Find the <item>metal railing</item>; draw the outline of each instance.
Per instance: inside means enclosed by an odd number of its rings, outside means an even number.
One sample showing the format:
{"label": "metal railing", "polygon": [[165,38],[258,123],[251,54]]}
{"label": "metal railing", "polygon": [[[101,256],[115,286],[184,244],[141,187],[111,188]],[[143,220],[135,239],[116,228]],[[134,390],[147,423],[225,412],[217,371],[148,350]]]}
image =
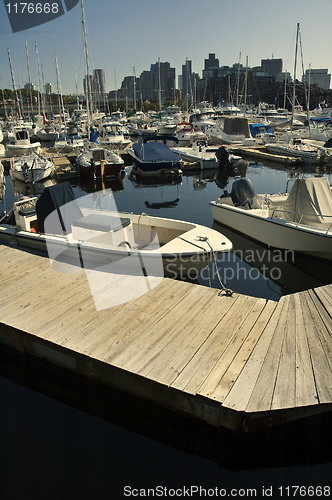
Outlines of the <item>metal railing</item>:
{"label": "metal railing", "polygon": [[[297,215],[299,216],[299,220],[298,221],[289,219],[283,219],[293,223],[294,223],[298,225],[302,223],[301,222],[304,216],[311,217],[318,217],[327,218],[331,219],[331,223],[329,227],[327,229],[325,228],[321,228],[326,230],[325,233],[326,234],[330,232],[332,228],[332,215],[316,214],[318,215],[309,214],[305,214],[301,212],[295,212],[284,210],[278,209],[274,209],[271,215],[271,218],[281,218],[274,215],[277,211],[279,213],[292,214],[293,216]],[[319,226],[310,226],[307,224],[302,224],[305,226],[310,227],[314,227],[318,229],[319,229]]]}

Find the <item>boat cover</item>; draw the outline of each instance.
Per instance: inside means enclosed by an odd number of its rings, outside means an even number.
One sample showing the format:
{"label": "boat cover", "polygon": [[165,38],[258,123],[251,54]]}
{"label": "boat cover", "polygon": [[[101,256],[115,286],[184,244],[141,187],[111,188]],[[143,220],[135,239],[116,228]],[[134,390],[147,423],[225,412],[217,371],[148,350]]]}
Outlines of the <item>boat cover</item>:
{"label": "boat cover", "polygon": [[223,129],[224,133],[231,135],[239,135],[237,134],[244,135],[247,139],[248,137],[249,139],[250,135],[249,123],[247,118],[235,117],[224,117],[224,125]]}
{"label": "boat cover", "polygon": [[166,144],[158,142],[149,142],[145,143],[133,143],[133,149],[136,156],[139,160],[145,163],[150,162],[179,162],[180,160],[179,156],[174,153]]}
{"label": "boat cover", "polygon": [[[69,181],[64,183],[56,184],[49,187],[46,187],[37,202],[36,207],[37,218],[39,230],[41,233],[45,233],[45,220],[53,211],[57,210],[59,224],[50,231],[54,234],[63,234],[71,231],[71,223],[79,218],[84,217],[77,202],[75,202],[76,198]],[[73,202],[68,205],[68,211],[64,206],[70,202]]]}
{"label": "boat cover", "polygon": [[[294,184],[291,190],[283,209],[289,213],[282,214],[282,218],[310,226],[326,228],[327,230],[332,224],[332,195],[330,185],[327,177],[320,177],[316,178],[297,179]],[[275,215],[280,218],[278,211]]]}
{"label": "boat cover", "polygon": [[250,123],[249,126],[252,137],[256,138],[257,134],[263,134],[268,133],[272,134],[272,130],[271,126],[259,123]]}

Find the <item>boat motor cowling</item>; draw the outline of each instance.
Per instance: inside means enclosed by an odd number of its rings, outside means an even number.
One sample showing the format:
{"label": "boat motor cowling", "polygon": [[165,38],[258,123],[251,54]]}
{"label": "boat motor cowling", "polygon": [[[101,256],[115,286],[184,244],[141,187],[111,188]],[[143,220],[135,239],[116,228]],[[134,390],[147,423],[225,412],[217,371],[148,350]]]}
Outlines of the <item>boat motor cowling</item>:
{"label": "boat motor cowling", "polygon": [[220,166],[230,166],[229,155],[225,147],[223,146],[221,146],[215,153],[215,155],[220,164]]}
{"label": "boat motor cowling", "polygon": [[232,190],[230,194],[232,200],[235,206],[244,206],[248,205],[251,206],[255,195],[253,185],[250,179],[246,178],[242,178],[237,180],[233,183]]}

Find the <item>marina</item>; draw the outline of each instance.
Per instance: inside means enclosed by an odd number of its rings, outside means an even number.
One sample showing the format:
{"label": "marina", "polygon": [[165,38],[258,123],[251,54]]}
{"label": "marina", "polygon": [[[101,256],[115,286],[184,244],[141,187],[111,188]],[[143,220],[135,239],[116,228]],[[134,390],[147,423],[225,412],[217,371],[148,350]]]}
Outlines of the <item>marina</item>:
{"label": "marina", "polygon": [[[3,499],[119,499],[127,497],[329,497],[331,493],[332,339],[332,111],[329,69],[305,69],[299,20],[306,17],[302,3],[297,15],[293,73],[287,60],[273,58],[272,36],[285,56],[288,27],[276,11],[266,39],[260,11],[253,15],[250,35],[245,37],[246,50],[272,51],[272,59],[247,60],[225,66],[246,30],[240,25],[236,38],[225,22],[219,38],[201,29],[213,18],[232,19],[234,12],[227,5],[191,6],[195,16],[180,5],[158,5],[158,19],[143,36],[136,33],[156,12],[151,4],[147,10],[102,3],[103,11],[82,0],[66,5],[51,4],[54,31],[33,31],[37,75],[30,63],[27,38],[23,55],[15,36],[8,35],[7,51],[12,87],[5,80],[0,107],[0,377],[2,447]],[[204,34],[195,45],[196,58],[205,60],[201,76],[190,59],[191,39],[185,47],[183,14],[192,34]],[[48,7],[29,4],[26,30],[45,22]],[[167,33],[167,49],[183,73],[152,54],[164,47]],[[326,49],[311,37],[317,67],[325,67]],[[5,6],[14,35],[24,14],[14,17],[10,4]],[[203,54],[211,44],[227,49],[220,62],[215,53]],[[131,76],[112,64],[126,64],[133,58]],[[122,43],[105,45],[105,32]],[[29,83],[19,81],[24,61]],[[105,71],[114,73],[114,84],[106,83]],[[283,38],[273,30],[283,22]],[[296,72],[302,59],[302,79]],[[123,82],[116,84],[118,68]],[[293,23],[291,10],[286,20]]]}

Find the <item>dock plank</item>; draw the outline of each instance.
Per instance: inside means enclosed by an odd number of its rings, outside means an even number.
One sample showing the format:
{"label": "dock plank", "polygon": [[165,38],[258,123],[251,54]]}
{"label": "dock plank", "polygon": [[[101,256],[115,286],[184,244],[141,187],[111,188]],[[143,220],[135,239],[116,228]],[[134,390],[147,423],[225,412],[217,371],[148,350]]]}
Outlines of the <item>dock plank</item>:
{"label": "dock plank", "polygon": [[261,410],[270,410],[271,408],[275,386],[280,360],[281,350],[284,340],[284,335],[289,323],[289,314],[290,296],[284,296],[281,300],[283,307],[283,313],[279,316],[279,320],[276,326],[270,345],[263,362],[262,367],[249,401],[247,408],[247,412],[254,411],[254,409],[261,408]]}
{"label": "dock plank", "polygon": [[277,305],[277,303],[273,301],[268,301],[261,313],[253,325],[243,343],[241,347],[237,352],[231,364],[228,366],[218,384],[211,395],[213,399],[224,403],[232,388],[241,374],[247,363],[255,346],[259,340],[267,324]]}
{"label": "dock plank", "polygon": [[326,328],[314,307],[311,301],[308,292],[301,292],[300,297],[304,319],[308,333],[308,341],[309,349],[317,391],[317,395],[319,403],[326,403],[331,400],[332,396],[332,369],[331,371],[332,361],[330,356],[331,350],[331,338],[328,339]]}
{"label": "dock plank", "polygon": [[295,353],[296,359],[296,370],[295,374],[296,378],[295,391],[295,406],[297,407],[317,404],[317,393],[313,370],[309,349],[308,338],[310,332],[304,318],[300,296],[297,292],[293,297],[295,314],[296,318],[295,329],[295,335],[296,349]]}
{"label": "dock plank", "polygon": [[[141,334],[139,341],[136,342],[134,347],[127,350],[121,358],[117,357],[115,361],[117,365],[138,373],[143,375],[152,362],[153,364],[163,348],[172,347],[172,344],[179,335],[185,335],[190,327],[192,321],[194,322],[202,307],[206,307],[210,300],[210,296],[200,292],[202,288],[198,287],[194,289],[172,308],[172,313],[162,318],[154,325]],[[192,308],[192,313],[189,315],[185,313]]]}
{"label": "dock plank", "polygon": [[235,335],[230,340],[219,359],[206,379],[203,383],[198,391],[199,394],[218,400],[218,388],[226,372],[238,354],[251,331],[265,307],[266,303],[265,299],[259,299],[252,305],[252,309],[247,313],[245,321],[239,327]]}
{"label": "dock plank", "polygon": [[296,357],[296,335],[294,334],[296,330],[296,319],[294,299],[292,295],[289,298],[289,307],[288,312],[287,325],[284,331],[278,367],[276,375],[276,379],[272,399],[271,409],[277,409],[295,406],[295,399],[296,395],[295,391]]}
{"label": "dock plank", "polygon": [[172,384],[172,387],[183,390],[190,393],[196,394],[203,382],[216,364],[230,341],[241,325],[257,300],[256,298],[250,297],[250,300],[245,300],[243,296],[240,296],[218,324],[215,329],[211,332],[202,346],[194,357],[189,362]]}
{"label": "dock plank", "polygon": [[273,311],[271,316],[266,325],[263,332],[250,355],[246,364],[228,395],[223,402],[225,406],[243,411],[249,411],[248,407],[251,396],[255,388],[256,384],[261,372],[264,361],[269,349],[276,329],[279,323],[280,319],[286,312],[288,308],[287,302],[281,300]]}
{"label": "dock plank", "polygon": [[[222,319],[223,317],[233,305],[236,297],[217,296],[210,301],[203,315],[199,318],[199,322],[194,325],[189,335],[181,336],[181,340],[177,345],[176,349],[171,353],[165,353],[162,360],[154,368],[148,375],[153,377],[160,382],[163,382],[170,386],[202,346],[206,340],[207,336],[207,332],[212,332],[216,326]],[[167,361],[167,355],[171,357]]]}

